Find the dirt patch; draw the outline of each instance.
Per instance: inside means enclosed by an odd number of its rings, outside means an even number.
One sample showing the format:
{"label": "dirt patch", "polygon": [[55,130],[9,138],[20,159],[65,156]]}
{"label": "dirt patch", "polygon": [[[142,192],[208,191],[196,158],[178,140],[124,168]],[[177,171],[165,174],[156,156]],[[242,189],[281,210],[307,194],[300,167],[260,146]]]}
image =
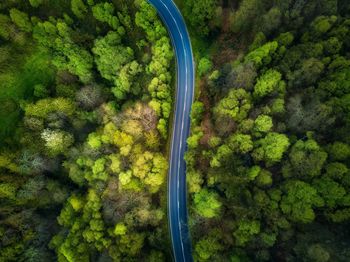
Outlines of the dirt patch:
{"label": "dirt patch", "polygon": [[200,145],[208,146],[209,139],[214,135],[213,125],[211,119],[211,108],[212,110],[210,99],[209,101],[208,88],[206,81],[206,80],[202,79],[199,84],[200,92],[201,96],[200,94],[199,101],[200,101],[204,104],[204,108],[205,110],[203,115],[203,119],[201,123],[201,128],[204,134],[200,141]]}
{"label": "dirt patch", "polygon": [[222,9],[222,21],[221,32],[218,37],[216,41],[216,45],[215,50],[221,50],[213,55],[213,62],[215,67],[219,67],[225,64],[233,61],[237,58],[241,51],[245,49],[246,45],[245,40],[241,35],[231,32],[231,27],[230,16],[231,8],[227,7]]}

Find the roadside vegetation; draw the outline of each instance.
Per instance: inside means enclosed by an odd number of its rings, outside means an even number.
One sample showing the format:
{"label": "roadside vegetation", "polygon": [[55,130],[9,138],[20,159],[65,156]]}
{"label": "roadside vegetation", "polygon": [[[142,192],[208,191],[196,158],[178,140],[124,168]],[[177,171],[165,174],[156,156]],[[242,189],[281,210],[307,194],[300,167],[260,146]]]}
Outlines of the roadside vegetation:
{"label": "roadside vegetation", "polygon": [[169,120],[172,109],[174,64],[172,48],[166,31],[153,8],[145,0],[131,1],[91,1],[5,0],[0,3],[0,181],[0,261],[163,261],[170,256],[169,235],[167,229],[166,198],[166,183],[168,166],[167,147]]}
{"label": "roadside vegetation", "polygon": [[[167,196],[168,148],[174,97],[175,62],[170,39],[155,10],[144,0],[2,0],[0,4],[0,261],[58,261],[62,262],[109,261],[168,261],[172,260],[167,215]],[[196,60],[196,96],[191,115],[191,135],[188,139],[187,165],[189,224],[195,261],[246,262],[252,261],[325,262],[349,261],[350,247],[350,5],[348,0],[176,0],[187,22]]]}
{"label": "roadside vegetation", "polygon": [[192,111],[191,135],[188,140],[189,150],[186,155],[190,218],[189,223],[192,240],[195,261],[348,261],[350,254],[349,222],[350,218],[350,121],[350,65],[349,54],[350,6],[347,1],[326,0],[318,1],[264,1],[252,0],[230,1],[190,1],[179,1],[190,28],[196,55],[197,69],[196,99]]}

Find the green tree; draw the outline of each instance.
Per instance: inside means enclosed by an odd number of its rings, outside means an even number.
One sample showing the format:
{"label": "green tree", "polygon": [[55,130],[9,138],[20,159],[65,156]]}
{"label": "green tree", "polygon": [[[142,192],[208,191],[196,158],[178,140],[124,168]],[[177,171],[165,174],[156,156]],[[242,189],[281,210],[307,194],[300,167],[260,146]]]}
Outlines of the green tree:
{"label": "green tree", "polygon": [[203,133],[199,128],[198,130],[194,130],[191,135],[192,136],[189,136],[187,140],[187,144],[189,149],[194,149],[198,147],[199,142],[203,135]]}
{"label": "green tree", "polygon": [[213,167],[221,167],[224,160],[228,158],[228,157],[232,155],[233,151],[232,150],[228,145],[224,144],[225,145],[222,145],[217,149],[216,154],[215,154],[210,162],[210,166]]}
{"label": "green tree", "polygon": [[33,7],[38,7],[42,4],[44,0],[29,0],[30,5]]}
{"label": "green tree", "polygon": [[323,199],[319,196],[316,189],[310,185],[304,182],[296,180],[290,180],[285,184],[283,188],[285,192],[282,198],[280,205],[282,212],[288,216],[288,218],[295,222],[308,223],[312,222],[315,218],[315,213],[313,208],[322,207],[324,203]]}
{"label": "green tree", "polygon": [[192,27],[197,29],[201,35],[205,36],[209,33],[210,29],[209,25],[212,20],[214,19],[215,15],[216,8],[217,2],[216,0],[203,0],[199,1],[189,0],[185,2],[184,11],[185,16],[189,21]]}
{"label": "green tree", "polygon": [[269,166],[281,161],[283,155],[287,150],[290,144],[287,136],[283,134],[280,134],[272,132],[273,133],[268,133],[265,137],[255,142],[255,148],[252,154],[255,160],[258,161],[265,161],[265,163]]}
{"label": "green tree", "polygon": [[204,105],[203,103],[199,101],[195,101],[192,105],[191,112],[191,123],[193,126],[197,125],[201,122],[203,113],[204,113]]}
{"label": "green tree", "polygon": [[59,112],[64,114],[68,116],[72,116],[74,114],[75,110],[75,106],[73,102],[71,100],[63,98],[45,98],[47,99],[42,99],[38,101],[34,104],[28,104],[25,108],[25,112],[27,116],[32,116],[42,118],[47,118],[49,114],[55,112]]}
{"label": "green tree", "polygon": [[32,30],[32,25],[27,14],[16,9],[11,9],[10,12],[10,16],[12,21],[17,25],[19,29],[25,32],[31,32]]}
{"label": "green tree", "polygon": [[79,18],[81,19],[84,18],[88,11],[88,9],[86,5],[84,4],[83,0],[71,0],[71,9],[74,14],[75,15]]}
{"label": "green tree", "polygon": [[202,189],[197,193],[195,193],[194,198],[194,203],[196,212],[200,215],[206,218],[210,218],[217,217],[219,214],[222,203],[219,201],[218,196],[215,192],[209,191],[206,189]]}
{"label": "green tree", "polygon": [[284,176],[297,176],[307,178],[314,177],[320,175],[322,169],[325,162],[327,158],[327,153],[323,151],[321,147],[317,143],[314,139],[309,139],[306,141],[298,140],[292,147],[289,156],[289,162],[284,166],[283,170]]}
{"label": "green tree", "polygon": [[326,167],[326,174],[328,177],[337,181],[341,181],[348,172],[349,170],[347,166],[341,163],[337,162],[332,162],[334,163],[329,163]]}
{"label": "green tree", "polygon": [[113,94],[119,99],[125,98],[125,94],[131,92],[135,95],[139,94],[140,90],[140,85],[136,80],[135,82],[137,75],[139,75],[142,71],[142,66],[136,61],[132,61],[121,68],[118,78],[115,79],[115,85],[116,85],[112,90]]}
{"label": "green tree", "polygon": [[284,81],[281,80],[282,76],[278,71],[274,70],[268,70],[266,73],[259,78],[254,88],[254,96],[257,98],[262,98],[266,96],[274,93],[283,94],[285,91],[285,85]]}
{"label": "green tree", "polygon": [[250,220],[252,221],[246,220],[240,220],[238,224],[238,228],[235,230],[233,234],[236,240],[237,245],[240,246],[245,246],[247,242],[249,242],[256,235],[260,233],[260,228],[261,226],[259,221],[255,220]]}
{"label": "green tree", "polygon": [[315,244],[311,246],[310,246],[307,251],[307,257],[311,260],[309,261],[320,262],[325,262],[329,261],[331,257],[330,255],[324,247],[321,247],[323,246],[319,244]]}
{"label": "green tree", "polygon": [[238,9],[233,15],[231,19],[232,21],[231,20],[232,31],[236,33],[243,32],[244,32],[252,28],[253,24],[255,21],[256,17],[260,14],[261,14],[262,6],[261,2],[256,0],[242,0]]}
{"label": "green tree", "polygon": [[6,16],[7,15],[0,14],[0,35],[3,39],[8,40],[12,37],[12,33],[14,32],[13,26],[10,25],[12,25],[10,17]]}
{"label": "green tree", "polygon": [[223,249],[217,238],[217,237],[213,235],[213,234],[201,239],[196,243],[195,248],[195,257],[197,257],[198,261],[209,261],[209,259],[215,257],[219,251]]}
{"label": "green tree", "polygon": [[114,16],[114,11],[115,9],[113,4],[111,3],[106,2],[104,3],[99,3],[94,6],[93,5],[92,12],[93,10],[93,15],[98,21],[106,23],[113,29],[119,31],[117,32],[122,32],[124,31],[123,27],[121,27],[119,22],[118,17]]}
{"label": "green tree", "polygon": [[329,147],[329,154],[331,159],[337,161],[342,161],[348,159],[350,156],[350,147],[348,144],[340,142],[335,142],[330,146]]}
{"label": "green tree", "polygon": [[268,12],[263,15],[261,24],[262,25],[258,26],[261,30],[263,32],[267,35],[268,35],[276,30],[280,26],[282,19],[282,14],[281,10],[277,7],[272,7]]}
{"label": "green tree", "polygon": [[254,123],[254,130],[255,132],[259,132],[266,133],[270,131],[273,126],[273,122],[271,117],[267,115],[259,115],[256,119]]}
{"label": "green tree", "polygon": [[251,99],[250,94],[243,89],[231,89],[227,97],[223,98],[216,106],[214,109],[214,114],[218,117],[223,116],[227,116],[232,118],[237,121],[241,121],[247,117],[248,113],[251,108]]}
{"label": "green tree", "polygon": [[338,206],[338,205],[342,206],[342,201],[346,194],[346,190],[338,183],[331,179],[326,177],[323,177],[319,179],[316,179],[313,183],[314,188],[318,191],[319,195],[324,199],[325,203],[326,206],[330,208],[334,208]]}
{"label": "green tree", "polygon": [[271,186],[273,182],[272,175],[269,171],[265,170],[261,170],[258,176],[256,177],[255,181],[258,186],[263,188]]}
{"label": "green tree", "polygon": [[14,200],[16,197],[16,193],[17,189],[16,186],[10,183],[0,183],[0,198],[3,199],[7,199]]}
{"label": "green tree", "polygon": [[241,133],[237,133],[229,137],[228,141],[228,145],[231,149],[232,151],[237,153],[240,154],[245,154],[253,150],[253,143],[250,135],[240,134]]}
{"label": "green tree", "polygon": [[264,65],[265,65],[269,64],[272,60],[272,56],[276,51],[278,47],[278,43],[275,41],[271,42],[269,42],[247,54],[244,59],[245,63],[252,63],[258,68]]}
{"label": "green tree", "polygon": [[302,62],[302,64],[301,68],[295,71],[288,77],[290,82],[289,83],[290,86],[299,87],[313,85],[318,79],[322,73],[325,67],[323,63],[317,59],[313,58],[311,58]]}
{"label": "green tree", "polygon": [[198,67],[199,76],[202,76],[209,72],[212,68],[212,66],[213,66],[211,61],[207,58],[201,58],[199,62]]}
{"label": "green tree", "polygon": [[190,170],[188,170],[186,175],[188,187],[189,192],[192,193],[198,193],[201,189],[201,185],[202,185],[204,181],[203,182],[202,174],[198,172]]}
{"label": "green tree", "polygon": [[60,20],[54,23],[47,21],[37,23],[33,29],[33,38],[37,40],[42,45],[48,48],[52,49],[54,55],[52,63],[58,68],[62,70],[67,70],[71,73],[78,76],[83,83],[91,82],[92,74],[91,70],[93,65],[93,59],[91,54],[81,46],[80,46],[74,42],[73,37],[76,33],[64,22]]}
{"label": "green tree", "polygon": [[98,69],[102,77],[115,83],[118,77],[123,66],[132,61],[134,54],[133,50],[129,47],[126,47],[121,44],[121,35],[116,32],[109,32],[106,36],[95,41],[95,45],[92,50],[95,56],[95,60]]}

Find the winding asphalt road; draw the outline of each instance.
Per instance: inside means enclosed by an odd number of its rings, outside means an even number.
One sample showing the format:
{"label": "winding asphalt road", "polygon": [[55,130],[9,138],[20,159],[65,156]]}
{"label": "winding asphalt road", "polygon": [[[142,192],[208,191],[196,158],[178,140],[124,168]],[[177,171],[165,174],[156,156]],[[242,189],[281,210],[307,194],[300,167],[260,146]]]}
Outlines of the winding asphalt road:
{"label": "winding asphalt road", "polygon": [[189,35],[183,18],[178,8],[172,0],[148,0],[157,10],[167,28],[172,40],[177,62],[177,88],[173,132],[172,136],[168,184],[168,212],[170,231],[173,249],[174,258],[176,262],[188,261],[192,261],[191,244],[187,222],[186,166],[184,156],[187,146],[186,141],[189,135],[190,127],[190,113],[193,100],[195,75],[193,55]]}

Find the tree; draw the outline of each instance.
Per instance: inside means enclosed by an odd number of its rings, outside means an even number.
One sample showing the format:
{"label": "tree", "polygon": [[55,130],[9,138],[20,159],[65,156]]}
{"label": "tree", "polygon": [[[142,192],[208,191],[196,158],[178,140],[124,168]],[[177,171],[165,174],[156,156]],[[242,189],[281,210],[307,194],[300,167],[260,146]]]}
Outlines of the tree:
{"label": "tree", "polygon": [[350,147],[348,144],[340,142],[336,141],[338,142],[335,142],[331,145],[329,147],[329,155],[332,160],[339,161],[343,161],[349,158],[350,156]]}
{"label": "tree", "polygon": [[323,246],[319,244],[315,244],[311,246],[310,246],[308,250],[307,251],[307,257],[311,260],[309,261],[320,262],[325,262],[329,261],[330,257],[330,255],[325,248],[321,247]]}
{"label": "tree", "polygon": [[296,176],[306,178],[310,178],[321,175],[321,170],[327,158],[327,153],[323,151],[321,147],[317,143],[314,139],[309,139],[306,141],[298,140],[292,147],[289,156],[289,162],[284,167],[283,172],[285,176]]}
{"label": "tree", "polygon": [[120,71],[119,76],[115,81],[115,86],[116,87],[112,88],[112,91],[117,98],[120,99],[124,98],[126,94],[127,93],[131,92],[135,95],[139,94],[140,90],[140,86],[139,83],[135,82],[137,75],[139,75],[142,71],[142,67],[137,61],[133,61],[123,66]]}
{"label": "tree", "polygon": [[215,192],[209,191],[206,189],[202,189],[197,193],[195,193],[194,198],[193,197],[196,212],[200,215],[206,218],[213,218],[218,216],[221,208],[222,204],[218,199],[218,195]]}
{"label": "tree", "polygon": [[17,190],[16,186],[10,183],[0,183],[0,199],[7,199],[14,200],[16,197],[16,190]]}
{"label": "tree", "polygon": [[133,50],[130,47],[126,47],[121,44],[121,37],[123,36],[116,32],[110,32],[104,37],[96,40],[94,46],[92,50],[95,56],[95,60],[98,69],[102,77],[113,82],[115,82],[119,74],[122,67],[133,60],[134,54]]}
{"label": "tree", "polygon": [[198,67],[199,76],[202,76],[209,72],[212,68],[212,63],[209,59],[204,57],[205,58],[201,58],[199,62]]}
{"label": "tree", "polygon": [[281,80],[282,76],[278,71],[270,69],[263,75],[259,78],[254,88],[254,97],[258,98],[262,98],[266,96],[274,93],[283,94],[285,91],[285,85],[284,81]]}
{"label": "tree", "polygon": [[14,33],[14,29],[12,25],[10,17],[9,17],[5,15],[1,14],[0,17],[0,35],[3,39],[8,40],[12,37],[12,33]]}
{"label": "tree", "polygon": [[202,185],[204,181],[203,182],[202,174],[196,171],[194,171],[190,170],[192,171],[187,171],[186,177],[187,179],[187,184],[189,188],[188,189],[190,193],[196,193],[200,192],[201,188],[201,184]]}
{"label": "tree", "polygon": [[258,186],[263,188],[271,186],[273,182],[272,175],[269,171],[265,170],[261,170],[258,176],[256,177],[255,181]]}
{"label": "tree", "polygon": [[[135,21],[136,25],[143,29],[146,33],[148,39],[153,43],[155,42],[162,37],[166,35],[166,30],[162,25],[161,21],[157,18],[157,10],[147,3],[147,1],[141,0],[136,2],[136,6],[137,5],[139,10],[138,11],[135,16]],[[157,30],[153,30],[156,29],[157,27]]]}
{"label": "tree", "polygon": [[39,98],[44,98],[49,96],[49,91],[45,86],[41,84],[38,84],[34,86],[34,96],[38,97]]}
{"label": "tree", "polygon": [[132,257],[137,255],[140,251],[143,246],[143,245],[145,238],[145,234],[141,233],[129,233],[122,236],[121,236],[118,247],[120,251],[128,257]]}
{"label": "tree", "polygon": [[29,0],[29,2],[31,6],[36,8],[37,7],[38,7],[42,4],[44,0]]}
{"label": "tree", "polygon": [[91,82],[92,75],[93,59],[90,53],[81,46],[78,45],[73,41],[72,36],[75,32],[64,22],[60,20],[55,23],[47,21],[43,22],[38,22],[33,29],[33,38],[39,42],[42,45],[53,50],[54,55],[52,63],[59,69],[63,70],[67,70],[71,73],[78,76],[83,83]]}
{"label": "tree", "polygon": [[49,114],[55,112],[59,112],[64,114],[68,116],[72,116],[75,111],[75,107],[74,103],[70,100],[65,98],[45,98],[47,99],[42,99],[38,101],[34,104],[30,104],[26,105],[25,110],[26,115],[28,116],[32,116],[42,118],[47,118]]}
{"label": "tree", "polygon": [[98,21],[106,23],[113,29],[119,31],[117,32],[121,32],[124,30],[122,26],[121,28],[118,18],[119,17],[114,16],[114,5],[111,3],[106,2],[104,3],[99,3],[94,6],[93,5],[92,12],[93,10],[93,15]]}
{"label": "tree", "polygon": [[275,41],[271,42],[269,42],[258,48],[252,51],[245,56],[244,61],[246,63],[252,63],[257,68],[261,67],[261,66],[269,64],[272,60],[272,55],[274,54],[278,47],[278,43]]}
{"label": "tree", "polygon": [[232,151],[239,154],[245,154],[253,150],[253,143],[250,135],[246,135],[238,133],[235,134],[229,137],[228,142],[228,144]]}
{"label": "tree", "polygon": [[199,1],[189,0],[185,2],[184,11],[185,17],[189,20],[192,27],[197,29],[200,34],[204,36],[208,35],[210,28],[208,25],[214,19],[217,1],[215,0],[203,0]]}
{"label": "tree", "polygon": [[195,257],[197,256],[198,261],[207,261],[211,258],[215,257],[218,252],[223,249],[221,244],[220,244],[218,239],[214,232],[206,237],[203,238],[198,241],[195,246]]}
{"label": "tree", "polygon": [[16,9],[11,9],[10,12],[10,16],[12,21],[16,24],[19,29],[25,32],[31,32],[32,30],[32,25],[27,14]]}
{"label": "tree", "polygon": [[228,158],[228,157],[232,155],[233,151],[231,149],[228,145],[224,144],[225,145],[222,145],[218,148],[216,153],[213,157],[210,162],[210,166],[214,168],[216,167],[220,167],[222,166],[222,162]]}
{"label": "tree", "polygon": [[262,22],[260,26],[259,27],[263,33],[264,32],[267,35],[271,34],[275,30],[280,26],[282,18],[282,14],[281,10],[277,7],[272,7],[268,12],[264,14],[262,18]]}
{"label": "tree", "polygon": [[319,16],[312,22],[311,27],[316,37],[318,37],[327,32],[332,28],[333,24],[337,21],[337,17],[335,16],[328,16],[330,17],[323,16]]}
{"label": "tree", "polygon": [[114,234],[118,236],[119,235],[125,235],[127,231],[127,227],[122,223],[117,223],[114,230]]}
{"label": "tree", "polygon": [[320,207],[324,206],[324,201],[318,194],[316,189],[310,185],[304,182],[296,180],[290,180],[285,184],[283,188],[285,193],[282,197],[280,205],[282,212],[288,216],[288,218],[295,222],[308,223],[312,222],[315,218],[315,214],[313,208]]}
{"label": "tree", "polygon": [[251,240],[254,236],[260,233],[260,222],[256,220],[250,220],[252,221],[246,220],[240,220],[238,224],[238,227],[233,234],[236,240],[238,246],[245,246],[245,244]]}
{"label": "tree", "polygon": [[334,208],[342,205],[342,201],[346,194],[346,190],[338,183],[331,179],[326,177],[322,177],[322,178],[314,180],[313,183],[314,188],[318,191],[319,195],[324,199],[325,203],[325,205],[329,208]]}
{"label": "tree", "polygon": [[45,146],[47,147],[49,154],[54,156],[64,152],[68,148],[73,144],[74,140],[73,136],[70,134],[64,131],[59,131],[47,129],[46,129],[41,133],[41,137],[45,142]]}
{"label": "tree", "polygon": [[168,168],[168,164],[166,160],[160,153],[155,154],[147,151],[135,156],[132,167],[132,175],[140,179],[149,189],[151,193],[156,193],[164,182],[165,181],[166,173]]}
{"label": "tree", "polygon": [[266,133],[270,131],[273,126],[273,122],[271,117],[267,115],[259,115],[256,119],[254,123],[254,131],[257,132]]}
{"label": "tree", "polygon": [[231,89],[227,97],[223,98],[216,106],[214,109],[214,114],[218,117],[224,116],[228,116],[237,121],[241,121],[246,118],[248,113],[251,108],[251,99],[250,94],[243,89]]}
{"label": "tree", "polygon": [[261,2],[256,0],[243,0],[240,4],[239,8],[233,15],[231,19],[231,23],[232,31],[236,33],[242,32],[246,32],[248,30],[252,28],[253,24],[255,21],[255,19],[260,13],[262,9],[261,6]]}
{"label": "tree", "polygon": [[263,138],[255,142],[256,147],[252,153],[253,157],[256,161],[265,161],[265,163],[269,166],[281,161],[283,155],[287,150],[290,144],[287,136],[283,134],[279,134],[274,132],[270,132],[272,133],[269,133]]}
{"label": "tree", "polygon": [[75,15],[79,18],[81,19],[84,18],[88,10],[86,5],[84,4],[83,0],[71,0],[71,9],[74,14]]}
{"label": "tree", "polygon": [[158,123],[157,128],[159,132],[164,139],[166,138],[168,133],[167,128],[167,121],[165,119],[161,118]]}
{"label": "tree", "polygon": [[194,149],[198,147],[199,141],[202,137],[203,136],[203,132],[198,129],[199,130],[194,130],[192,134],[192,135],[187,138],[187,144],[189,149]]}
{"label": "tree", "polygon": [[204,105],[203,103],[199,101],[195,101],[192,105],[191,112],[191,123],[193,126],[197,125],[201,122],[203,113],[204,113]]}
{"label": "tree", "polygon": [[93,109],[99,105],[103,102],[103,97],[101,88],[98,86],[94,86],[90,85],[82,88],[78,91],[76,93],[76,99],[82,107],[89,110]]}
{"label": "tree", "polygon": [[290,98],[287,104],[287,113],[289,116],[286,124],[288,128],[295,132],[301,133],[309,131],[325,131],[334,123],[335,119],[333,115],[333,111],[332,107],[324,103],[322,103],[316,98],[312,99],[308,101],[303,101],[303,97],[299,95],[295,95]]}
{"label": "tree", "polygon": [[291,74],[289,76],[289,86],[298,87],[309,86],[314,84],[318,79],[322,73],[324,69],[324,64],[320,61],[319,60],[314,58],[310,58],[302,62],[302,64],[301,68],[295,71]]}
{"label": "tree", "polygon": [[341,163],[337,162],[332,162],[334,163],[329,163],[326,167],[326,175],[332,179],[333,179],[336,181],[341,181],[348,172],[349,170],[347,166]]}
{"label": "tree", "polygon": [[249,91],[253,88],[257,74],[254,64],[249,62],[247,63],[240,64],[232,68],[232,70],[228,75],[226,78],[226,81],[229,86],[233,86],[235,88],[242,88]]}

